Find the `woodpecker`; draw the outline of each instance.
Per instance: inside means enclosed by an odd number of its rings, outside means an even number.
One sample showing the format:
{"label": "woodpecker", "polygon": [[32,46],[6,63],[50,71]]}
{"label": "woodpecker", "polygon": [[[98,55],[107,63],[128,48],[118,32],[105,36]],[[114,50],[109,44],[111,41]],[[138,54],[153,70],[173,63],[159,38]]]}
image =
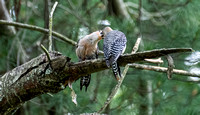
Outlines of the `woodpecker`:
{"label": "woodpecker", "polygon": [[106,27],[103,29],[104,41],[103,48],[104,54],[105,60],[106,58],[106,64],[108,68],[112,67],[112,70],[116,79],[117,79],[118,81],[121,76],[121,72],[118,63],[117,65],[117,60],[121,54],[123,54],[126,48],[126,44],[127,40],[125,34],[120,31],[116,30],[112,30],[110,27]]}
{"label": "woodpecker", "polygon": [[[98,57],[98,43],[103,37],[102,31],[97,31],[92,33],[88,35],[87,35],[78,41],[76,52],[76,54],[79,59],[79,61],[83,61],[88,60],[97,59]],[[82,87],[85,86],[85,91],[87,91],[87,87],[89,86],[91,78],[91,76],[89,73],[88,75],[81,77],[80,84],[80,90],[82,90]]]}

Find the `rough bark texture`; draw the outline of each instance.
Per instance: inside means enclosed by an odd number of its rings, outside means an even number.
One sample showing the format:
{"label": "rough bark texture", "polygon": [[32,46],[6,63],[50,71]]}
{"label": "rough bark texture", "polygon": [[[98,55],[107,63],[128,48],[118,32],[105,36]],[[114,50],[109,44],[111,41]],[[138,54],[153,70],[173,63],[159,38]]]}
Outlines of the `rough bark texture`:
{"label": "rough bark texture", "polygon": [[[52,93],[56,93],[62,90],[64,86],[61,84],[72,82],[76,80],[80,77],[84,75],[89,74],[103,70],[108,69],[105,62],[105,59],[96,59],[94,60],[75,63],[70,62],[69,58],[57,52],[50,52],[51,62],[50,64],[45,54],[41,54],[41,55],[18,67],[8,72],[0,78],[0,114],[8,114],[12,112],[22,105],[24,102],[29,100],[37,96],[48,92]],[[154,58],[162,56],[173,53],[187,52],[191,52],[193,49],[162,49],[160,50],[155,50],[143,52],[132,54],[126,54],[120,57],[118,61],[120,66],[124,66],[128,63],[132,63],[142,61],[146,58]]]}

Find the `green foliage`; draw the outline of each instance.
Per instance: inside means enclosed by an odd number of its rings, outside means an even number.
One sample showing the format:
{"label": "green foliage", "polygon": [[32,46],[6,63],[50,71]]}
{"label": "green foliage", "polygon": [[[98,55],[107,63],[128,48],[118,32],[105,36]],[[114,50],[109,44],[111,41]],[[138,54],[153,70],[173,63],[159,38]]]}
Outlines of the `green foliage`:
{"label": "green foliage", "polygon": [[[159,26],[152,21],[152,18],[147,20],[142,20],[139,25],[136,16],[131,13],[131,20],[121,19],[114,15],[108,15],[108,11],[104,3],[98,0],[93,0],[89,1],[85,0],[71,1],[71,6],[69,3],[70,0],[62,1],[60,0],[53,16],[53,30],[66,36],[75,41],[77,41],[82,33],[79,29],[87,28],[89,32],[90,32],[102,29],[102,25],[98,25],[98,21],[103,20],[108,20],[111,24],[110,26],[114,29],[124,32],[128,41],[125,53],[130,53],[140,31],[142,34],[142,42],[139,51],[143,51],[161,48],[178,47],[191,47],[195,50],[199,50],[200,25],[200,10],[200,0],[192,0],[187,4],[179,6],[178,4],[184,4],[187,0],[151,0],[143,1],[142,7],[150,13],[165,11],[173,11],[168,15],[154,17],[155,20],[167,22]],[[145,109],[141,109],[141,105],[152,108],[152,114],[157,115],[172,115],[176,114],[187,115],[195,115],[200,113],[199,106],[200,97],[199,95],[200,88],[198,84],[186,82],[182,82],[177,80],[168,80],[166,74],[144,70],[139,70],[130,68],[126,77],[120,89],[108,107],[104,112],[109,114],[132,115],[141,114],[142,112],[149,112],[148,108]],[[77,95],[78,107],[71,101],[70,90],[68,87],[62,91],[52,96],[45,94],[28,101],[20,110],[25,112],[18,113],[28,115],[44,115],[53,114],[60,115],[70,113],[74,114],[87,113],[92,113],[98,111],[103,105],[108,96],[117,83],[112,74],[111,70],[107,70],[92,74],[92,80],[87,92],[83,91],[80,91],[79,80],[73,83],[73,88]],[[48,45],[48,39],[42,34],[35,31],[18,28],[17,36],[1,36],[0,45],[0,73],[2,74],[6,72],[8,67],[11,69],[20,64],[24,63],[23,58],[24,55],[17,57],[21,51],[19,42],[25,51],[28,57],[27,61],[43,53],[38,44],[41,43],[47,47]],[[22,1],[20,13],[18,18],[20,23],[21,22],[39,26],[44,28],[44,1]],[[53,41],[54,50],[58,51],[71,58],[73,62],[77,62],[78,60],[75,54],[76,47],[55,38]],[[187,70],[191,68],[184,64],[184,58],[190,54],[175,54],[173,56],[176,68]],[[173,77],[183,80],[189,80],[181,75],[173,75]],[[123,0],[126,2],[132,2],[138,4],[138,0]],[[98,44],[101,51],[103,47],[103,40]],[[87,1],[87,5],[82,7],[83,1]],[[148,85],[147,81],[151,81],[153,85]],[[152,100],[147,96],[151,93],[152,95]],[[167,67],[167,62],[161,65]],[[148,92],[147,87],[153,88]],[[49,9],[51,8],[54,2],[53,0]],[[15,5],[11,1],[10,6]],[[134,12],[138,13],[137,8]]]}

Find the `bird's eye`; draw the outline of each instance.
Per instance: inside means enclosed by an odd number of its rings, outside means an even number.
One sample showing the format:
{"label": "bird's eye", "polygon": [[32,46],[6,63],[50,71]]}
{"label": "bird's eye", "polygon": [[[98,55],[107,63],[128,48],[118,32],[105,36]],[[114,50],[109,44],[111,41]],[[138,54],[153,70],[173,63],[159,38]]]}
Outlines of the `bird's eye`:
{"label": "bird's eye", "polygon": [[100,34],[103,39],[104,36],[103,31],[101,31]]}

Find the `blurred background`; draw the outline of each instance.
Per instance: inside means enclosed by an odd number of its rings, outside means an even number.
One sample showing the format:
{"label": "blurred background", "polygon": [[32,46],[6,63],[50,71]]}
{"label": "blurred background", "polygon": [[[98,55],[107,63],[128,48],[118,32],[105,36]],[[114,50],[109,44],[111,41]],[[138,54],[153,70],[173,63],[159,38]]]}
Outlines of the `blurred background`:
{"label": "blurred background", "polygon": [[[94,31],[99,30],[106,26],[109,26],[116,30],[123,31],[128,39],[126,53],[130,53],[139,35],[142,35],[142,41],[138,51],[143,51],[164,48],[193,48],[196,52],[191,53],[177,54],[172,55],[174,60],[175,68],[189,71],[199,73],[200,69],[199,66],[200,54],[199,49],[200,39],[200,0],[58,0],[58,5],[54,13],[53,20],[53,30],[66,36],[75,41],[88,34]],[[200,92],[199,79],[186,77],[179,75],[173,75],[174,80],[168,80],[166,73],[162,73],[144,70],[129,68],[128,72],[119,91],[108,106],[103,113],[115,115],[168,115],[196,115],[200,113]],[[99,110],[103,105],[108,96],[117,83],[111,70],[106,70],[92,74],[92,79],[87,92],[80,91],[79,80],[73,83],[73,87],[77,95],[77,107],[71,100],[71,91],[68,87],[59,93],[50,95],[44,94],[33,99],[25,103],[22,107],[18,109],[15,115],[61,115],[89,113],[93,113]],[[13,27],[0,25],[0,76],[8,71],[18,66],[43,53],[40,47],[40,43],[48,47],[48,35],[36,31]],[[39,26],[44,28],[48,28],[49,13],[55,1],[56,0],[0,0],[0,19],[9,20]],[[71,58],[73,62],[77,62],[78,60],[75,54],[76,47],[57,38],[53,38],[53,49]],[[167,66],[166,59],[163,56],[164,63],[159,66]],[[102,51],[103,41],[100,41],[99,48]],[[139,62],[144,64],[155,65],[143,62]]]}

